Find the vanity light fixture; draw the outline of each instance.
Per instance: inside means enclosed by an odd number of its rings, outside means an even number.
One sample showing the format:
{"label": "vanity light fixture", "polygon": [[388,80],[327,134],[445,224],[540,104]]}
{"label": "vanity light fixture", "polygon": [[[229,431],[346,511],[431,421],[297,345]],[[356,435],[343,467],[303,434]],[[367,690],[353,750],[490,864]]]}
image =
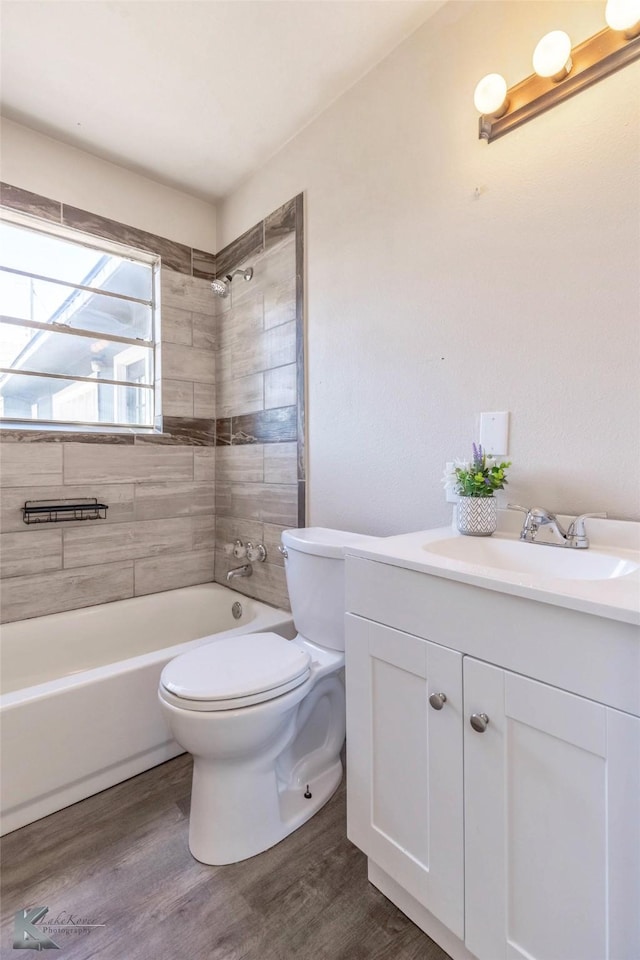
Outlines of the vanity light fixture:
{"label": "vanity light fixture", "polygon": [[640,58],[640,0],[608,0],[604,16],[608,26],[572,49],[570,37],[564,31],[556,30],[545,35],[536,46],[533,56],[534,73],[508,90],[506,82],[499,74],[489,74],[478,83],[474,96],[474,103],[481,115],[479,122],[479,138],[491,142],[536,116],[630,63]]}

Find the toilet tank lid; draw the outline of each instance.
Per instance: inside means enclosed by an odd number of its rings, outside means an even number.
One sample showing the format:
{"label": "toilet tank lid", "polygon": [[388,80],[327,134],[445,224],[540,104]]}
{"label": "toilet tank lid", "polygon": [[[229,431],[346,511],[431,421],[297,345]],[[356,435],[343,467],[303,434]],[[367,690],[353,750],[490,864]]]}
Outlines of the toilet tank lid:
{"label": "toilet tank lid", "polygon": [[351,532],[319,527],[303,528],[284,530],[280,536],[285,547],[309,554],[339,559],[343,558],[349,547],[359,547],[377,541],[377,538]]}

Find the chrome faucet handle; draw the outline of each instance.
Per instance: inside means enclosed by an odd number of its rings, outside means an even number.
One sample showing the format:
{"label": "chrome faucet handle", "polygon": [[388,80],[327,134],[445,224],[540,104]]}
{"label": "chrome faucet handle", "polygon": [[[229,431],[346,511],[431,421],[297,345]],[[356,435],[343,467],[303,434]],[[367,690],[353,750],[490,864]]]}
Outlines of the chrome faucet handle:
{"label": "chrome faucet handle", "polygon": [[591,518],[607,518],[607,512],[602,512],[598,513],[586,513],[578,516],[570,523],[567,532],[567,540],[571,540],[571,545],[575,547],[589,547],[589,541],[586,534],[584,520]]}
{"label": "chrome faucet handle", "polygon": [[246,553],[247,559],[251,562],[265,562],[267,555],[266,549],[262,543],[254,544],[249,540],[246,544]]}
{"label": "chrome faucet handle", "polygon": [[246,557],[247,551],[245,546],[240,539],[236,539],[233,545],[232,552],[233,556],[237,559],[242,559]]}
{"label": "chrome faucet handle", "polygon": [[507,503],[507,509],[515,511],[519,511],[528,514],[530,511],[530,507],[525,507],[517,504]]}

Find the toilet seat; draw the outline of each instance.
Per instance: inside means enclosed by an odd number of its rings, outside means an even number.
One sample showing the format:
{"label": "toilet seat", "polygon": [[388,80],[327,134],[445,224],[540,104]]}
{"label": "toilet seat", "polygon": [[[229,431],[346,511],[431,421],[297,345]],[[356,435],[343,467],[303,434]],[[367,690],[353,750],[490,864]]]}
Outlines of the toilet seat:
{"label": "toilet seat", "polygon": [[230,710],[274,699],[304,683],[310,675],[311,659],[310,654],[297,645],[273,633],[256,633],[236,636],[214,641],[178,657],[166,665],[160,678],[160,696],[168,702],[183,709],[199,711]]}

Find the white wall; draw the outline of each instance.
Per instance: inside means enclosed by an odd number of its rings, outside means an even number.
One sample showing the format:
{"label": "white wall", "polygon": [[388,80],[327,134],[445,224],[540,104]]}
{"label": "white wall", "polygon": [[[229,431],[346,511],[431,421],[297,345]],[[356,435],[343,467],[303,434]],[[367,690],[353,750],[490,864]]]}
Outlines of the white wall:
{"label": "white wall", "polygon": [[213,205],[163,185],[73,147],[69,146],[14,122],[2,118],[0,146],[1,175],[4,182],[207,252],[216,252],[216,211]]}
{"label": "white wall", "polygon": [[477,140],[477,118],[472,101],[474,85],[487,71],[500,70],[512,85],[530,73],[532,47],[544,32],[562,26],[578,42],[602,28],[604,3],[508,2],[450,3],[290,143],[219,208],[219,248],[300,190],[306,197],[308,364],[309,522],[385,534],[449,521],[450,508],[443,503],[440,480],[445,460],[468,454],[482,409],[512,411],[510,499],[571,512],[606,509],[616,516],[640,518],[638,385],[640,281],[639,105],[640,63],[634,64],[490,145]]}

